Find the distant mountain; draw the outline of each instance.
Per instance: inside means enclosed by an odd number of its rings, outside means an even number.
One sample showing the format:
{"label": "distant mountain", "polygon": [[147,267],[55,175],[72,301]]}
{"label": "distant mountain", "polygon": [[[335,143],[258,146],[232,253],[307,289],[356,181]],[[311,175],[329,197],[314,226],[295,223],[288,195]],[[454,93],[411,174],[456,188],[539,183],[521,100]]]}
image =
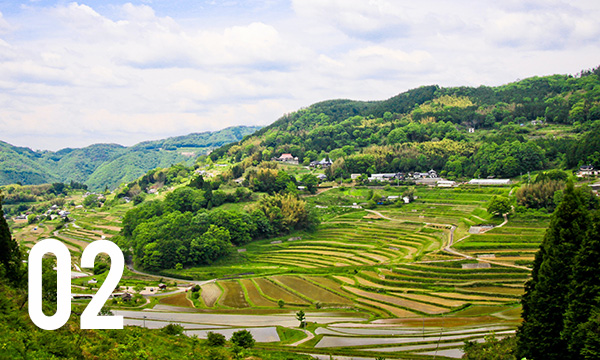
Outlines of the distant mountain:
{"label": "distant mountain", "polygon": [[53,182],[70,182],[71,180],[87,184],[92,189],[97,190],[105,187],[114,188],[123,182],[127,182],[135,179],[156,167],[165,167],[182,162],[190,164],[200,155],[206,154],[214,149],[232,142],[240,141],[245,136],[253,133],[261,127],[254,126],[237,126],[213,132],[194,133],[187,135],[152,141],[145,141],[129,147],[116,144],[96,144],[83,148],[66,148],[55,152],[49,151],[34,151],[29,148],[16,146],[0,141],[0,185],[15,183],[34,184]]}

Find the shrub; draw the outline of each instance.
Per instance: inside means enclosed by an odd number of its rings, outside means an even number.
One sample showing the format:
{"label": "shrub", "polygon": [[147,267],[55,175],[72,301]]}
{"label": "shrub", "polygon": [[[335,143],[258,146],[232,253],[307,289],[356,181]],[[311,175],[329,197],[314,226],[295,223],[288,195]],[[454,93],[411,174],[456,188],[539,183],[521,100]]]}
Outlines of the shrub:
{"label": "shrub", "polygon": [[233,333],[233,334],[230,340],[232,343],[240,347],[245,348],[250,348],[254,346],[255,342],[251,333],[247,330],[240,330],[238,331]]}
{"label": "shrub", "polygon": [[217,347],[224,346],[226,341],[225,336],[219,333],[217,333],[209,331],[207,334],[207,344],[208,346]]}
{"label": "shrub", "polygon": [[182,326],[178,324],[173,324],[173,323],[167,325],[161,329],[165,334],[170,335],[181,335],[183,332],[183,326]]}

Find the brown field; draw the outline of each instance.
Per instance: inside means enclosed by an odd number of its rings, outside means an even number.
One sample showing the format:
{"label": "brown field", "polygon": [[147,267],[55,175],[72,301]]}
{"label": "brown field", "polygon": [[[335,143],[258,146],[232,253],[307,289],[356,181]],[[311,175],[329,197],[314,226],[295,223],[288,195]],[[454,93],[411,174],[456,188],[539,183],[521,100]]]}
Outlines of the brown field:
{"label": "brown field", "polygon": [[431,295],[435,295],[449,298],[465,300],[482,301],[497,302],[501,302],[501,303],[505,302],[510,301],[510,299],[497,297],[492,297],[481,295],[473,295],[458,293],[435,292]]}
{"label": "brown field", "polygon": [[320,276],[306,276],[306,278],[326,288],[334,290],[338,292],[343,292],[342,285],[331,279],[326,277]]}
{"label": "brown field", "polygon": [[513,295],[521,295],[525,292],[523,287],[507,287],[487,286],[478,287],[466,288],[463,289],[472,292],[477,293],[477,292],[502,294]]}
{"label": "brown field", "polygon": [[201,286],[202,289],[201,296],[204,303],[207,307],[213,307],[218,299],[222,292],[220,288],[214,283],[209,283]]}
{"label": "brown field", "polygon": [[351,304],[351,300],[340,296],[324,289],[298,277],[290,276],[275,276],[272,278],[311,299],[324,303]]}
{"label": "brown field", "polygon": [[254,280],[264,294],[269,297],[273,299],[280,300],[278,299],[284,300],[285,303],[290,304],[308,304],[307,301],[281,287],[274,284],[270,281],[266,279],[262,278],[255,278]]}
{"label": "brown field", "polygon": [[355,280],[354,279],[342,276],[332,276],[335,278],[339,280],[344,282],[345,283],[353,285],[355,284]]}
{"label": "brown field", "polygon": [[183,307],[187,307],[192,308],[194,307],[190,300],[189,301],[186,297],[187,293],[185,292],[181,292],[168,297],[162,298],[158,301],[162,304]]}
{"label": "brown field", "polygon": [[249,306],[245,298],[243,290],[240,284],[235,280],[230,280],[226,281],[220,281],[219,284],[223,287],[224,291],[223,295],[220,300],[219,304],[230,307],[239,308],[245,308]]}
{"label": "brown field", "polygon": [[278,305],[276,303],[263,297],[258,290],[252,280],[248,279],[242,279],[241,282],[245,289],[249,299],[253,306],[264,307],[273,307]]}
{"label": "brown field", "polygon": [[413,300],[426,302],[435,304],[439,304],[440,306],[457,307],[464,305],[467,301],[448,299],[419,294],[406,294],[398,294],[405,298],[411,299]]}
{"label": "brown field", "polygon": [[356,288],[350,287],[344,287],[344,289],[351,292],[355,294],[366,298],[384,302],[406,308],[430,314],[440,314],[448,311],[448,309],[439,307],[432,305],[426,304],[411,300],[396,297],[382,294],[373,293],[361,290]]}
{"label": "brown field", "polygon": [[395,316],[401,318],[407,318],[414,317],[418,316],[418,315],[409,311],[400,308],[385,304],[370,300],[366,299],[358,299],[357,301],[360,303],[364,303],[373,306],[389,311],[391,313]]}

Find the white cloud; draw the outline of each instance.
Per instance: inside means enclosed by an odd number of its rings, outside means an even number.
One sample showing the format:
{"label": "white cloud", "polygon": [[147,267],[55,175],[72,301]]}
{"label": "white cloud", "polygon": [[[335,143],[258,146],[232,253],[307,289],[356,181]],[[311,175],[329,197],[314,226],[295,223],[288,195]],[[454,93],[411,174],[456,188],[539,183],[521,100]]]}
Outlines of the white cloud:
{"label": "white cloud", "polygon": [[122,4],[59,3],[48,7],[35,3],[10,11],[0,9],[0,139],[17,144],[56,149],[65,146],[79,146],[101,141],[131,144],[142,140],[222,128],[229,125],[271,123],[283,114],[314,102],[332,98],[383,99],[424,84],[457,85],[497,85],[528,76],[555,73],[572,73],[598,65],[600,55],[599,4],[594,1],[535,0],[495,2],[425,0],[421,2],[382,0],[293,0],[287,9],[284,3],[241,2],[234,7],[183,0],[178,2],[180,10],[170,3]]}

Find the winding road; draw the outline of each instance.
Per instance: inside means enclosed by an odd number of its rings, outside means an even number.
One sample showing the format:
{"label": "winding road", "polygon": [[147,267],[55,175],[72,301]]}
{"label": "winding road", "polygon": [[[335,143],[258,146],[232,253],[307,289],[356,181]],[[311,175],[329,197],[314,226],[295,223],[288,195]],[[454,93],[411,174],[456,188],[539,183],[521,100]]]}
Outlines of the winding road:
{"label": "winding road", "polygon": [[[454,233],[456,229],[456,226],[449,224],[428,223],[424,222],[424,224],[429,225],[442,226],[450,228],[450,235],[448,245],[441,250],[451,254],[468,259],[475,260],[486,263],[515,268],[531,271],[531,269],[527,267],[518,265],[510,264],[503,263],[491,260],[479,258],[475,258],[467,254],[462,253],[455,250],[450,247],[454,244]],[[365,209],[365,211],[375,214],[382,218],[393,221],[405,222],[405,220],[396,219],[388,217],[377,211]],[[504,220],[501,224],[494,228],[498,228],[503,226],[508,223],[508,219],[507,214],[503,214]],[[471,235],[468,235],[456,241],[458,242],[461,241],[469,237]]]}

